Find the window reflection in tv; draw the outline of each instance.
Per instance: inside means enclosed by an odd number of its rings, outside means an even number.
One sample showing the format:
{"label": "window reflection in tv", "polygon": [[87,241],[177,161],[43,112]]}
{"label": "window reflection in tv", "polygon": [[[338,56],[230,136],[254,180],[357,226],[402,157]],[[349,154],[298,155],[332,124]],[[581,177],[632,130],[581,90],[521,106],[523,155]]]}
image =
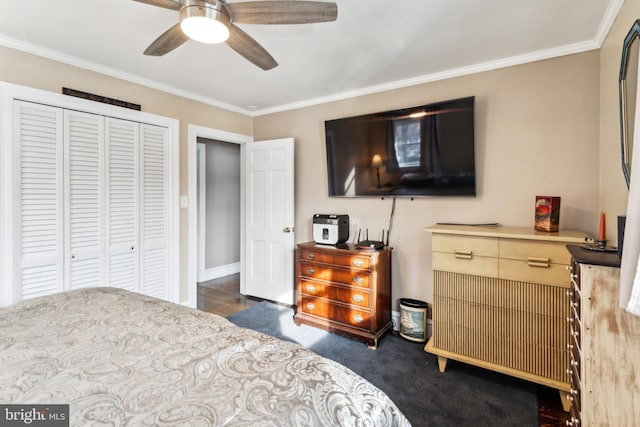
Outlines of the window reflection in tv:
{"label": "window reflection in tv", "polygon": [[474,141],[474,96],[416,107],[325,121],[325,129],[329,196],[355,197],[362,196],[383,196],[387,195],[412,197],[440,195],[445,196],[476,196]]}

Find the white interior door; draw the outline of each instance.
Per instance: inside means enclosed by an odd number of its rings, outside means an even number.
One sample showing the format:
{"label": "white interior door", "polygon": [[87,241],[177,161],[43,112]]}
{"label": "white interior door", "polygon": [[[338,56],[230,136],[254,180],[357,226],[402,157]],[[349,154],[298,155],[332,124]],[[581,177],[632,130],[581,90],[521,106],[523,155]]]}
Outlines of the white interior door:
{"label": "white interior door", "polygon": [[242,159],[245,183],[245,275],[242,285],[243,293],[249,295],[290,305],[294,304],[294,139],[292,138],[274,140],[250,142],[244,145]]}
{"label": "white interior door", "polygon": [[15,150],[16,170],[14,175],[16,182],[16,190],[14,199],[16,227],[14,231],[15,247],[11,252],[15,254],[15,294],[10,302],[44,295],[63,290],[64,243],[63,234],[63,109],[20,101],[14,101]]}
{"label": "white interior door", "polygon": [[65,290],[99,286],[104,283],[104,265],[102,261],[104,226],[103,194],[104,124],[104,118],[99,115],[69,110],[64,110],[64,141],[65,235]]}
{"label": "white interior door", "polygon": [[138,170],[139,156],[139,124],[135,122],[108,117],[105,121],[106,139],[105,147],[106,153],[106,198],[107,206],[105,210],[107,229],[106,246],[107,250],[106,259],[107,278],[105,283],[111,286],[138,292],[139,276],[138,260],[139,248],[138,236],[139,210]]}
{"label": "white interior door", "polygon": [[141,192],[140,256],[141,264],[140,289],[141,293],[163,299],[169,299],[169,261],[168,233],[169,221],[168,174],[168,130],[164,127],[140,124],[140,154],[142,162],[140,170]]}

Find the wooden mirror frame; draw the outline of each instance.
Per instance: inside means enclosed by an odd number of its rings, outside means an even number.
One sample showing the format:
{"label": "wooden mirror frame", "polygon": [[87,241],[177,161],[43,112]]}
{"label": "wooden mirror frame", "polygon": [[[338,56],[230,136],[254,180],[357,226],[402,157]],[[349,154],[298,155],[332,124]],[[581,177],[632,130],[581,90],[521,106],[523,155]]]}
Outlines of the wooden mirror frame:
{"label": "wooden mirror frame", "polygon": [[627,187],[629,187],[631,170],[631,161],[633,153],[633,146],[636,110],[637,106],[638,73],[640,46],[640,19],[635,21],[624,40],[623,46],[619,79],[619,94],[620,110],[621,132],[621,149],[622,167]]}

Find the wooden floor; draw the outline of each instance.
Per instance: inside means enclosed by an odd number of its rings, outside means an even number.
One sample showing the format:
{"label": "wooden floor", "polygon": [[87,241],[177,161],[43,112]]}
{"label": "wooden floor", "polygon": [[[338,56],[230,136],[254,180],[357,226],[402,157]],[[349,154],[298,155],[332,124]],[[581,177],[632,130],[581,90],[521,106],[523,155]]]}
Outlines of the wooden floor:
{"label": "wooden floor", "polygon": [[[198,284],[197,300],[197,307],[202,310],[220,315],[225,317],[259,303],[261,299],[241,295],[240,290],[239,275],[236,274],[225,277],[201,283]],[[565,426],[566,422],[569,418],[568,413],[563,411],[558,391],[542,386],[538,386],[539,415],[541,427],[556,427]]]}

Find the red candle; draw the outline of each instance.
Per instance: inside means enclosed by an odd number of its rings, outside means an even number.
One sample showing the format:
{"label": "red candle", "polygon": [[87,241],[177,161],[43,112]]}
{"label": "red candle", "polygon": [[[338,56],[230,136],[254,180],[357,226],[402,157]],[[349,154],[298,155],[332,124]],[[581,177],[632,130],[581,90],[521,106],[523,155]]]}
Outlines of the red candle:
{"label": "red candle", "polygon": [[600,217],[600,221],[599,238],[598,240],[602,241],[606,240],[606,228],[605,213],[601,211]]}

